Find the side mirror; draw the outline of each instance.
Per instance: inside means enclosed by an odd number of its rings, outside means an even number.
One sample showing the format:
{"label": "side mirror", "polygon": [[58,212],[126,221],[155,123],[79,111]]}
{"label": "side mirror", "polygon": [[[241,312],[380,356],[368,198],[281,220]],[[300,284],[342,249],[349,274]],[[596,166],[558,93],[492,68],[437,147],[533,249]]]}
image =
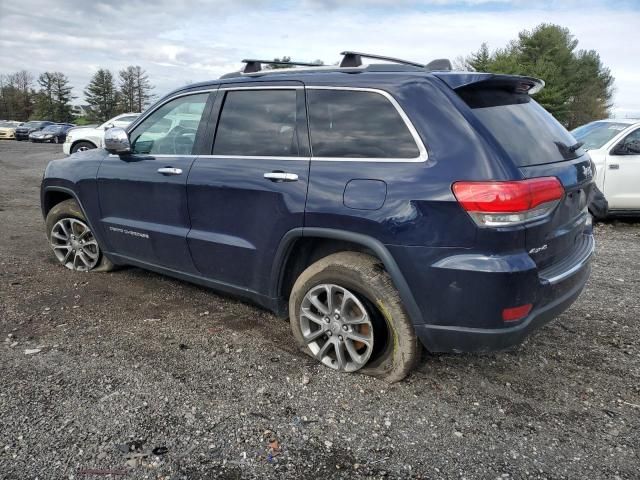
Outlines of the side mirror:
{"label": "side mirror", "polygon": [[104,126],[104,130],[107,130],[114,127],[115,126],[113,122],[111,122],[109,123]]}
{"label": "side mirror", "polygon": [[124,129],[117,127],[113,127],[105,131],[104,142],[105,148],[109,153],[116,154],[120,154],[129,153],[131,150],[131,145],[127,134]]}

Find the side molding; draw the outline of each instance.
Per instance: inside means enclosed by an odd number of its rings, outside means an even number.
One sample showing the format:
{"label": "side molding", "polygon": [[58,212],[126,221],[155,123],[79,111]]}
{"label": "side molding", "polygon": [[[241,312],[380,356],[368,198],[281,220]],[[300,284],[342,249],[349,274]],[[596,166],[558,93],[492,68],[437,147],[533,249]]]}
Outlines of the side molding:
{"label": "side molding", "polygon": [[373,251],[383,264],[398,291],[409,316],[414,324],[421,324],[425,322],[410,289],[395,260],[384,245],[379,241],[369,236],[357,233],[333,229],[312,227],[292,229],[283,237],[274,258],[271,277],[272,297],[278,297],[284,273],[284,266],[295,240],[299,238],[321,238],[346,241],[364,246]]}

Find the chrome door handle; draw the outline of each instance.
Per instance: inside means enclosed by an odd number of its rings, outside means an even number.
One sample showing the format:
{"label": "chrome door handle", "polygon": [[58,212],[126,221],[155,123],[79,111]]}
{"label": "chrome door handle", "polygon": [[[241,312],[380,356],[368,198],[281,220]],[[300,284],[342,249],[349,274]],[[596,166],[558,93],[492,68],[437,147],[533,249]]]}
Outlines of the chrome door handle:
{"label": "chrome door handle", "polygon": [[298,175],[293,173],[279,172],[268,172],[264,174],[264,178],[268,179],[275,182],[293,182],[298,180]]}
{"label": "chrome door handle", "polygon": [[162,167],[157,170],[157,172],[162,174],[165,175],[180,175],[183,173],[182,169],[170,167]]}
{"label": "chrome door handle", "polygon": [[620,164],[609,164],[609,169],[614,170],[618,170],[620,168],[619,165]]}

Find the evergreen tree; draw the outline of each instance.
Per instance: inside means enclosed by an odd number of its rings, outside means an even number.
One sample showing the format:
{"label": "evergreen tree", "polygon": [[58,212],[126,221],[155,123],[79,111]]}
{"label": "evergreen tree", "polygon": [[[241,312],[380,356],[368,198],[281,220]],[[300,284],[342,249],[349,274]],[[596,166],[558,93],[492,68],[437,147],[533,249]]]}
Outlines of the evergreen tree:
{"label": "evergreen tree", "polygon": [[476,53],[472,53],[467,60],[466,63],[469,69],[479,72],[488,72],[490,67],[491,57],[487,42],[482,42],[480,49]]}
{"label": "evergreen tree", "polygon": [[58,122],[69,122],[72,118],[71,107],[70,102],[72,98],[71,92],[72,88],[69,84],[68,78],[61,72],[45,72],[38,77],[38,83],[41,88],[37,95],[35,116],[39,119],[43,119]]}
{"label": "evergreen tree", "polygon": [[84,91],[85,99],[89,106],[90,113],[89,116],[91,120],[96,121],[103,122],[112,117],[117,113],[118,103],[118,95],[112,73],[106,69],[99,69],[93,76],[89,84]]}
{"label": "evergreen tree", "polygon": [[611,104],[614,80],[608,68],[604,67],[596,51],[577,50],[578,42],[568,29],[556,25],[542,24],[530,31],[521,31],[519,36],[505,47],[491,53],[485,44],[465,59],[466,66],[472,70],[488,72],[524,75],[540,78],[545,81],[545,88],[535,95],[536,100],[562,123],[570,129],[596,119],[606,118]]}
{"label": "evergreen tree", "polygon": [[119,72],[119,78],[120,110],[123,112],[134,112],[136,103],[136,86],[134,68],[133,66],[129,66]]}

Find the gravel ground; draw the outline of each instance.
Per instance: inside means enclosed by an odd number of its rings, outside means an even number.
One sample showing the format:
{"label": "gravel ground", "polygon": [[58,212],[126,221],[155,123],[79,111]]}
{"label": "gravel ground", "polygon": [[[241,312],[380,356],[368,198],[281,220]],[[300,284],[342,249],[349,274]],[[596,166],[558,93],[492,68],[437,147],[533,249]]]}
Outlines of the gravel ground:
{"label": "gravel ground", "polygon": [[391,386],[360,375],[340,375],[318,365],[294,348],[288,325],[265,311],[196,286],[132,268],[106,274],[78,274],[57,265],[46,243],[39,206],[39,183],[47,161],[62,156],[60,146],[3,141],[0,152],[0,477],[8,479],[115,478],[181,479],[214,478],[457,478],[640,479],[640,223],[613,222],[597,226],[598,251],[589,287],[574,306],[515,351],[488,355],[426,355],[416,372],[405,381]]}

